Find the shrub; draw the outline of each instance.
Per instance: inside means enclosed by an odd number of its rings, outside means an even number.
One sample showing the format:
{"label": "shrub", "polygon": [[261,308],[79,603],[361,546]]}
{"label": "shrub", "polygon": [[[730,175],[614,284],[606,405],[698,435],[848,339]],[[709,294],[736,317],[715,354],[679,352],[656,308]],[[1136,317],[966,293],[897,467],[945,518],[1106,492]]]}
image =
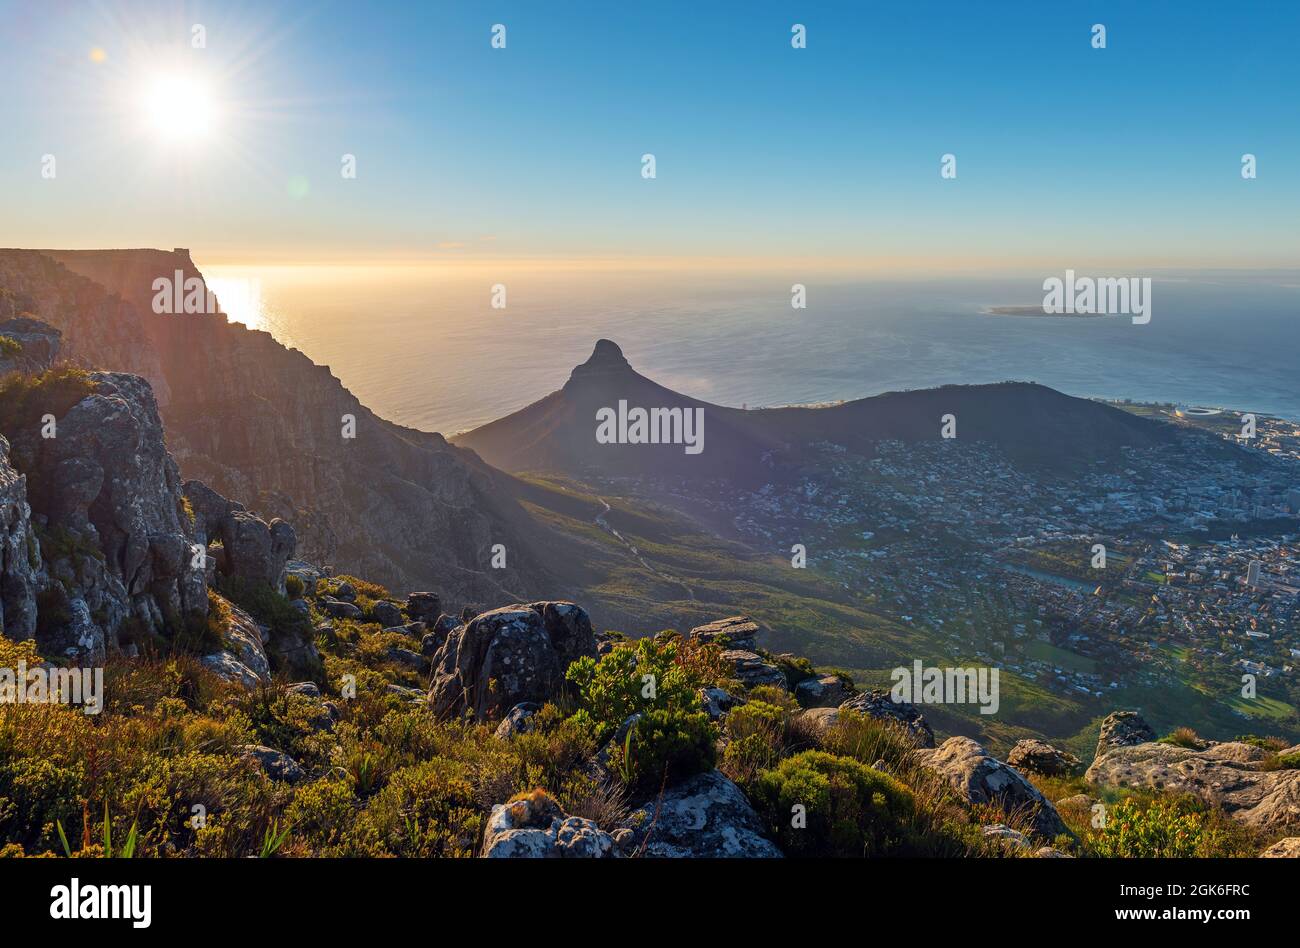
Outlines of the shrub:
{"label": "shrub", "polygon": [[1190,809],[1187,805],[1166,797],[1146,801],[1130,796],[1107,808],[1105,825],[1091,837],[1091,846],[1097,856],[1115,858],[1179,858],[1196,856],[1204,840],[1203,814]]}
{"label": "shrub", "polygon": [[388,854],[417,858],[471,856],[482,833],[484,813],[476,797],[469,767],[464,762],[439,757],[401,769],[393,774],[387,786],[373,798],[344,843],[352,855]]}
{"label": "shrub", "polygon": [[1158,742],[1194,750],[1199,750],[1202,746],[1202,741],[1194,730],[1188,727],[1180,727],[1164,737],[1160,738]]}
{"label": "shrub", "polygon": [[633,794],[648,794],[713,768],[716,757],[715,745],[716,730],[705,713],[679,710],[654,709],[644,713],[629,731],[628,738],[622,745],[615,743],[610,756],[610,765]]}
{"label": "shrub", "polygon": [[285,581],[287,595],[290,600],[301,599],[305,591],[305,585],[301,577],[293,574],[288,574]]}
{"label": "shrub", "polygon": [[22,344],[18,340],[6,335],[0,335],[0,357],[15,357],[21,354],[23,350]]}
{"label": "shrub", "polygon": [[[753,787],[752,799],[764,816],[771,831],[787,854],[802,856],[864,857],[913,854],[911,823],[915,806],[910,790],[892,778],[854,760],[818,751],[807,751],[782,761],[776,768],[760,774]],[[800,812],[806,820],[806,827],[797,824]]]}
{"label": "shrub", "polygon": [[606,741],[630,715],[654,710],[673,711],[696,711],[699,707],[698,689],[714,682],[709,676],[710,652],[697,645],[687,645],[674,637],[660,636],[618,645],[598,661],[590,657],[580,658],[570,665],[565,677],[576,686],[581,705],[595,724],[597,741]]}

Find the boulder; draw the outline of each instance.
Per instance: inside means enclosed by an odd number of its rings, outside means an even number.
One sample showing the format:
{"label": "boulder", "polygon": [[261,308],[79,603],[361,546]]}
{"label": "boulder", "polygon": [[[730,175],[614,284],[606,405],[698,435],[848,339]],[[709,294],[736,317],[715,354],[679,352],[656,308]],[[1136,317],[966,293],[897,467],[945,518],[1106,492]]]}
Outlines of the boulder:
{"label": "boulder", "polygon": [[400,626],[404,624],[404,618],[399,607],[392,603],[384,600],[378,600],[370,607],[370,616],[371,620],[378,623],[382,626],[389,627]]}
{"label": "boulder", "polygon": [[274,781],[281,781],[293,783],[302,779],[306,774],[292,757],[278,750],[266,746],[249,744],[239,748],[243,755],[256,761]]}
{"label": "boulder", "polygon": [[1287,837],[1271,845],[1260,853],[1260,858],[1300,858],[1300,837]]}
{"label": "boulder", "polygon": [[423,591],[409,593],[407,600],[407,612],[412,620],[426,621],[432,623],[439,617],[441,610],[440,598],[436,593]]}
{"label": "boulder", "polygon": [[689,638],[709,643],[716,643],[732,649],[752,651],[756,648],[756,637],[760,627],[757,623],[745,616],[732,616],[693,628],[689,633]]}
{"label": "boulder", "polygon": [[532,732],[534,726],[533,717],[542,707],[534,702],[523,702],[513,707],[501,721],[494,734],[497,738],[505,740],[520,734]]}
{"label": "boulder", "polygon": [[[254,688],[258,683],[269,683],[271,679],[271,669],[265,650],[261,629],[249,614],[234,604],[223,600],[225,609],[229,610],[229,620],[222,631],[224,651],[204,657],[203,662],[223,677]],[[251,684],[244,670],[254,676]],[[234,663],[220,656],[228,655]]]}
{"label": "boulder", "polygon": [[807,733],[819,741],[840,721],[840,708],[817,707],[802,710],[795,715],[793,721]]}
{"label": "boulder", "polygon": [[854,711],[881,720],[893,723],[905,729],[919,748],[931,748],[935,747],[933,731],[918,708],[911,703],[894,701],[888,692],[876,690],[859,694],[842,703],[839,708]]}
{"label": "boulder", "polygon": [[618,853],[613,837],[602,831],[594,821],[574,816],[566,816],[555,801],[543,791],[538,790],[506,803],[493,806],[488,820],[481,854],[482,858],[592,858],[615,857]]}
{"label": "boulder", "polygon": [[767,661],[754,652],[740,649],[729,649],[722,652],[722,659],[732,665],[734,677],[742,682],[747,689],[763,685],[778,687],[784,690],[788,684],[785,675],[778,666]]}
{"label": "boulder", "polygon": [[521,702],[545,703],[561,691],[568,661],[581,654],[595,656],[595,641],[585,611],[570,603],[537,603],[509,606],[483,613],[451,632],[433,658],[433,673],[429,696],[432,711],[440,715],[471,714],[476,720],[497,719]]}
{"label": "boulder", "polygon": [[406,667],[417,672],[422,672],[426,670],[429,664],[429,659],[422,655],[408,649],[392,646],[385,651],[386,659]]}
{"label": "boulder", "polygon": [[724,716],[741,701],[722,688],[712,687],[705,687],[698,691],[702,709],[713,720],[718,720]]}
{"label": "boulder", "polygon": [[0,337],[6,337],[19,345],[18,351],[10,353],[4,348],[0,348],[0,378],[14,371],[33,374],[42,372],[54,365],[59,356],[62,333],[53,326],[27,315],[21,315],[4,318],[6,306],[0,300]]}
{"label": "boulder", "polygon": [[1008,755],[1007,763],[1018,770],[1031,772],[1046,776],[1064,776],[1074,773],[1080,765],[1079,759],[1068,752],[1061,751],[1042,741],[1035,739],[1026,739],[1017,742]]}
{"label": "boulder", "polygon": [[1300,825],[1300,770],[1260,770],[1268,752],[1253,745],[1240,742],[1227,742],[1196,750],[1163,743],[1149,742],[1133,745],[1112,747],[1094,761],[1085,776],[1089,782],[1102,787],[1151,788],[1164,792],[1190,793],[1221,808],[1236,820],[1265,831],[1277,831]]}
{"label": "boulder", "polygon": [[794,691],[796,700],[803,708],[822,707],[837,707],[853,696],[851,688],[837,675],[827,675],[805,679],[798,684]]}
{"label": "boulder", "polygon": [[1049,840],[1069,831],[1054,806],[1027,780],[1013,768],[991,756],[981,745],[966,737],[951,737],[936,749],[920,749],[915,752],[920,763],[945,778],[961,799],[970,804],[997,804],[1005,813],[1029,817],[1034,834]]}
{"label": "boulder", "polygon": [[1030,839],[1023,833],[1003,824],[999,823],[981,826],[981,835],[987,841],[994,841],[1009,851],[1023,851],[1031,848]]}
{"label": "boulder", "polygon": [[662,795],[632,814],[628,822],[630,831],[623,842],[623,851],[653,857],[692,858],[779,858],[783,854],[764,834],[763,824],[740,788],[719,771],[713,770],[695,776],[665,790]]}
{"label": "boulder", "polygon": [[1096,753],[1097,758],[1112,748],[1138,745],[1143,743],[1155,741],[1158,737],[1153,730],[1140,715],[1132,711],[1116,711],[1108,715],[1102,722]]}
{"label": "boulder", "polygon": [[329,597],[324,597],[318,600],[318,607],[328,615],[337,618],[356,620],[360,620],[363,616],[362,610],[353,603]]}

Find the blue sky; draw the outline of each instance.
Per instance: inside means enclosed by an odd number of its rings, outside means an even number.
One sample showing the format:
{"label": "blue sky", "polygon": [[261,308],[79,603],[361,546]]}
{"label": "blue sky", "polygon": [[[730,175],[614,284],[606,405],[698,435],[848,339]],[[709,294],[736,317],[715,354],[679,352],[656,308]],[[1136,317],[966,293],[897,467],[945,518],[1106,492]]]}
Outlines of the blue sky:
{"label": "blue sky", "polygon": [[[1083,264],[1096,260],[1147,266],[1287,266],[1300,259],[1300,129],[1295,120],[1300,60],[1294,53],[1300,4],[1270,3],[864,3],[385,3],[167,3],[0,3],[3,145],[0,149],[0,244],[26,246],[186,246],[219,259],[394,259],[398,257],[730,260],[815,259],[854,268],[964,269]],[[200,76],[218,114],[206,140],[178,145],[162,130],[138,131],[139,89],[158,76]],[[1244,152],[1258,156],[1258,180],[1240,178]],[[808,49],[790,48],[792,23],[807,25]],[[639,156],[656,154],[658,178],[642,180]],[[957,155],[957,180],[938,175],[943,153]],[[355,181],[338,174],[344,152],[358,156]],[[507,49],[490,48],[492,24],[507,25]],[[1107,25],[1107,49],[1089,45],[1093,23]],[[207,27],[206,49],[190,48],[192,23]],[[41,179],[45,154],[57,156],[57,178]]]}

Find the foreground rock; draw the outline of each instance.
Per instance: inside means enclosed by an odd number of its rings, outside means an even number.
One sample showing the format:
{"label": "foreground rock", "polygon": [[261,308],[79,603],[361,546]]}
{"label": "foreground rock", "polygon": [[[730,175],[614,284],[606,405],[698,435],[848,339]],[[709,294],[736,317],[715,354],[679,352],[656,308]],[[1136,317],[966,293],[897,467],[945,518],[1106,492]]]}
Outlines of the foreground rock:
{"label": "foreground rock", "polygon": [[689,858],[779,858],[783,854],[764,834],[762,822],[739,787],[716,769],[693,777],[665,791],[662,798],[652,801],[631,815],[632,831],[622,843],[625,852],[653,857]]}
{"label": "foreground rock", "polygon": [[734,677],[742,682],[747,689],[765,685],[786,689],[788,679],[778,666],[767,661],[755,652],[741,649],[729,649],[722,652],[722,660],[732,665]]}
{"label": "foreground rock", "polygon": [[1071,774],[1081,765],[1078,758],[1037,739],[1025,739],[1017,742],[1008,755],[1007,764],[1019,770],[1032,772],[1045,776],[1062,776]]}
{"label": "foreground rock", "polygon": [[1108,715],[1102,723],[1096,752],[1097,758],[1115,747],[1133,746],[1155,741],[1157,736],[1151,727],[1134,711],[1117,711]]}
{"label": "foreground rock", "polygon": [[619,855],[614,840],[589,819],[565,815],[556,802],[543,791],[539,790],[505,804],[493,805],[489,818],[481,854],[483,858],[599,858]]}
{"label": "foreground rock", "polygon": [[1300,826],[1300,770],[1259,770],[1268,753],[1257,747],[1239,742],[1227,742],[1196,750],[1163,743],[1148,742],[1130,746],[1114,747],[1096,759],[1085,775],[1089,782],[1105,787],[1152,788],[1168,793],[1191,793],[1222,809],[1235,819],[1247,825],[1270,831]]}
{"label": "foreground rock", "polygon": [[907,731],[920,748],[934,748],[933,730],[915,705],[905,702],[895,702],[886,691],[870,691],[858,695],[842,703],[839,708],[855,711],[862,714],[899,725]]}
{"label": "foreground rock", "polygon": [[32,528],[30,507],[27,500],[26,478],[13,468],[9,461],[10,443],[0,434],[0,627],[9,638],[16,640],[31,638],[35,634],[37,613],[36,596],[42,579],[39,544]]}
{"label": "foreground rock", "polygon": [[1261,858],[1300,858],[1300,837],[1288,837],[1275,843],[1260,853]]}
{"label": "foreground rock", "polygon": [[223,631],[224,650],[202,657],[201,661],[207,668],[226,680],[235,682],[251,689],[271,681],[271,670],[265,651],[260,627],[246,612],[226,600],[222,606],[230,615]]}
{"label": "foreground rock", "polygon": [[569,602],[543,602],[530,605],[507,606],[484,613],[452,631],[434,656],[429,702],[434,714],[449,715],[471,714],[476,720],[498,719],[521,702],[545,703],[560,691],[568,664],[580,655],[596,656],[596,643],[586,611]]}
{"label": "foreground rock", "polygon": [[835,675],[809,677],[795,687],[795,696],[800,706],[805,708],[822,707],[837,707],[853,697],[852,690],[844,680]]}
{"label": "foreground rock", "polygon": [[689,634],[689,638],[709,643],[722,644],[729,648],[748,651],[753,651],[756,646],[756,637],[760,627],[757,623],[745,616],[734,616],[715,621],[692,629]]}
{"label": "foreground rock", "polygon": [[993,757],[975,741],[964,737],[951,737],[937,749],[916,751],[921,763],[945,778],[962,799],[969,804],[997,804],[1007,815],[1022,815],[1029,818],[1034,832],[1049,841],[1069,831],[1053,805],[1033,785],[1014,769]]}

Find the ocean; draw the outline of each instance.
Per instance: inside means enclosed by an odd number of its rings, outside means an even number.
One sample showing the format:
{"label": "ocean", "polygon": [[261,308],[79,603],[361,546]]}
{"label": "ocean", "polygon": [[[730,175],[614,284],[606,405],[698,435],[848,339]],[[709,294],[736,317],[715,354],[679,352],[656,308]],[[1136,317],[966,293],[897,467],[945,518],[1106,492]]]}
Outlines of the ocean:
{"label": "ocean", "polygon": [[[329,368],[364,403],[393,422],[452,435],[516,410],[560,387],[601,336],[616,341],[637,371],[671,388],[720,404],[749,407],[827,402],[944,384],[1031,380],[1076,395],[1228,408],[1300,419],[1300,275],[1295,272],[1212,272],[1154,275],[1151,322],[1135,326],[1128,316],[1086,318],[990,315],[988,307],[1042,304],[1044,275],[982,279],[823,281],[781,273],[722,275],[520,271],[505,279],[486,268],[457,271],[411,266],[206,267],[198,261],[232,319],[266,331]],[[807,309],[791,309],[790,285],[807,284]],[[506,308],[491,308],[491,287],[505,281]]]}

